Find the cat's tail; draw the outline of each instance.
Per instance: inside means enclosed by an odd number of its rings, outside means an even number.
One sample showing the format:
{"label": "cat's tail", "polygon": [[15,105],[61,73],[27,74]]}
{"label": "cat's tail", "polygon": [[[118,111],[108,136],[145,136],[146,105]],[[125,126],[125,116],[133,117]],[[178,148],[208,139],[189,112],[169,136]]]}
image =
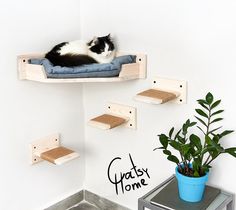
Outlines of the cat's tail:
{"label": "cat's tail", "polygon": [[70,67],[79,66],[87,64],[97,63],[97,61],[91,57],[87,55],[82,55],[84,54],[79,55],[69,54],[61,55],[57,53],[52,52],[48,52],[45,56],[45,58],[46,58],[55,66]]}

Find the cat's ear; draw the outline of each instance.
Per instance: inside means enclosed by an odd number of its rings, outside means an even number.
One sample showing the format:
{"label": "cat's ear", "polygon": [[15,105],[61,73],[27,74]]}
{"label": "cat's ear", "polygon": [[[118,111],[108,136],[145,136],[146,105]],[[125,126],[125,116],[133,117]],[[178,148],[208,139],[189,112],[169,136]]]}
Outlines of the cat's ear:
{"label": "cat's ear", "polygon": [[98,42],[98,38],[95,36],[91,41],[87,43],[88,46],[92,46],[97,44]]}
{"label": "cat's ear", "polygon": [[107,38],[108,39],[110,40],[111,38],[111,34],[110,33],[106,36]]}

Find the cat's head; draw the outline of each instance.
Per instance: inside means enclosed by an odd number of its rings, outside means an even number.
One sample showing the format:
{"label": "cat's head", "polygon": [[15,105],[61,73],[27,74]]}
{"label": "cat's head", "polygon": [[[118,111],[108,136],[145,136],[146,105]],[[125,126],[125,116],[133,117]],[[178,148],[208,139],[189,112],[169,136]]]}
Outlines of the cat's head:
{"label": "cat's head", "polygon": [[111,40],[110,33],[109,35],[101,37],[96,37],[87,44],[89,49],[92,53],[96,53],[98,56],[106,58],[111,57],[111,56],[114,57],[115,47],[113,41]]}

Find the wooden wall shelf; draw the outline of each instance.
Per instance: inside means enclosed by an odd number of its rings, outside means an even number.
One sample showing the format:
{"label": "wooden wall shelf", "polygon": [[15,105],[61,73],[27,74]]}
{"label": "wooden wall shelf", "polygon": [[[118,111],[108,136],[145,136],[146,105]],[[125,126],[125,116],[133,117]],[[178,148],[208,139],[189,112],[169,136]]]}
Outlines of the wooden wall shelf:
{"label": "wooden wall shelf", "polygon": [[[144,54],[136,54],[136,63],[126,64],[122,65],[122,68],[118,77],[114,77],[94,78],[73,78],[63,79],[47,78],[45,71],[43,66],[39,65],[30,64],[29,65],[28,60],[34,58],[43,58],[45,54],[31,54],[27,55],[24,55],[18,56],[18,71],[19,79],[22,80],[28,80],[46,83],[74,83],[97,82],[118,82],[143,78],[146,78],[146,55]],[[118,52],[116,56],[126,55],[129,53],[122,53]]]}
{"label": "wooden wall shelf", "polygon": [[186,103],[187,99],[187,83],[188,82],[184,81],[162,78],[156,77],[158,78],[153,79],[152,84],[152,88],[141,92],[137,94],[134,98],[136,100],[141,101],[146,103],[157,104],[161,104],[165,103],[169,101],[179,104],[181,104]]}
{"label": "wooden wall shelf", "polygon": [[30,146],[31,164],[35,164],[44,160],[45,160],[52,163],[56,165],[60,165],[64,163],[79,157],[79,154],[68,148],[60,146],[60,143],[59,134],[54,134],[52,135],[51,135],[35,141],[30,144]]}
{"label": "wooden wall shelf", "polygon": [[136,108],[124,105],[114,103],[110,103],[107,105],[106,114],[101,115],[92,119],[88,122],[89,125],[94,127],[106,130],[111,129],[117,127],[121,125],[125,125],[127,127],[134,129],[136,129]]}

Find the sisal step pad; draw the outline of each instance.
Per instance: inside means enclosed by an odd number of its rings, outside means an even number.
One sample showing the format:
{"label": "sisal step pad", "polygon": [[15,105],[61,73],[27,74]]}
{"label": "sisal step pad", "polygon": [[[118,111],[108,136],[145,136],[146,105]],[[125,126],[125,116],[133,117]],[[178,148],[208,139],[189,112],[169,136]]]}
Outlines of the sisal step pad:
{"label": "sisal step pad", "polygon": [[118,126],[123,124],[126,123],[127,120],[123,118],[108,114],[104,114],[100,116],[92,119],[89,122],[89,124],[95,127],[97,127],[103,129],[111,129]]}
{"label": "sisal step pad", "polygon": [[40,154],[40,158],[41,158],[57,165],[60,165],[66,162],[76,158],[80,155],[74,151],[64,147],[58,147],[47,151]]}
{"label": "sisal step pad", "polygon": [[173,93],[160,90],[154,89],[150,89],[145,91],[144,91],[137,94],[135,97],[136,100],[143,101],[149,103],[160,104],[165,103],[174,99],[178,97],[178,94]]}

